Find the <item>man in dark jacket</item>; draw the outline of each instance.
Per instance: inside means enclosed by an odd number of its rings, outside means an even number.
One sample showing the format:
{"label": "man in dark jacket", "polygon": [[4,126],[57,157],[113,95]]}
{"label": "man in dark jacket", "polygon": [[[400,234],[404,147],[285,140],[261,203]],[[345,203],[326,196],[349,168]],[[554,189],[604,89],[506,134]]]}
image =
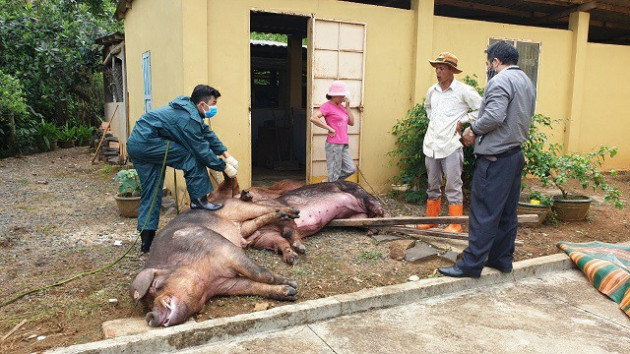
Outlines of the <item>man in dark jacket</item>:
{"label": "man in dark jacket", "polygon": [[512,271],[514,244],[517,232],[517,207],[521,185],[521,175],[525,162],[521,147],[527,138],[528,131],[535,108],[536,92],[534,85],[527,75],[516,65],[518,61],[518,50],[512,45],[505,42],[498,42],[489,46],[486,51],[487,55],[488,80],[479,113],[479,117],[462,135],[465,145],[474,144],[474,152],[477,157],[472,186],[469,219],[469,246],[464,250],[461,261],[452,267],[438,269],[443,274],[455,277],[479,277],[484,266],[492,267],[507,273]]}
{"label": "man in dark jacket", "polygon": [[[191,97],[179,96],[166,106],[149,111],[139,118],[127,142],[127,152],[137,171],[142,186],[141,199],[138,221],[138,229],[141,233],[141,252],[148,252],[159,223],[163,182],[161,172],[168,141],[169,143],[166,165],[183,170],[192,209],[204,209],[212,211],[220,209],[222,205],[209,202],[206,196],[213,190],[206,168],[224,172],[231,178],[236,176],[237,161],[227,153],[227,149],[203,119],[213,117],[217,110],[216,103],[221,94],[215,89],[206,85],[199,85],[194,88]],[[154,206],[150,212],[153,195],[158,190]]]}

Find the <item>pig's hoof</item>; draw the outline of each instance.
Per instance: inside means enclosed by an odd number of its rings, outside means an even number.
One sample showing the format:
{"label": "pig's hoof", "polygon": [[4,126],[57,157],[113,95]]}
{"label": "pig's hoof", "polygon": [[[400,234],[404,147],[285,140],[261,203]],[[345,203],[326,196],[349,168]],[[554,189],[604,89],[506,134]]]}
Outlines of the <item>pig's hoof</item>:
{"label": "pig's hoof", "polygon": [[297,292],[296,288],[293,287],[288,285],[285,285],[284,288],[285,299],[288,300],[293,301],[297,300]]}
{"label": "pig's hoof", "polygon": [[305,254],[306,252],[306,247],[301,243],[302,242],[296,241],[292,244],[292,247],[300,254]]}
{"label": "pig's hoof", "polygon": [[283,258],[286,263],[290,265],[294,265],[297,262],[298,256],[299,255],[291,250],[284,253],[283,254]]}
{"label": "pig's hoof", "polygon": [[287,214],[290,218],[294,219],[299,218],[300,213],[299,209],[292,207],[290,207],[288,212]]}
{"label": "pig's hoof", "polygon": [[287,285],[291,286],[292,288],[296,289],[298,288],[298,284],[295,280],[291,279],[287,279],[286,281]]}
{"label": "pig's hoof", "polygon": [[248,202],[253,200],[253,197],[248,190],[244,190],[241,193],[241,197],[239,198],[243,201],[248,201]]}

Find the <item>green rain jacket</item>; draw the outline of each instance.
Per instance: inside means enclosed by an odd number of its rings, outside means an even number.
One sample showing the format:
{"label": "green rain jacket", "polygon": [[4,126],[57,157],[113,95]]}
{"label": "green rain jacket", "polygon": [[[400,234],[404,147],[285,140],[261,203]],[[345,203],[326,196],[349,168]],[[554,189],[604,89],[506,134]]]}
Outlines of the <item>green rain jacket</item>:
{"label": "green rain jacket", "polygon": [[[136,142],[150,145],[151,140],[158,137],[170,140],[183,146],[202,163],[213,170],[221,171],[225,170],[225,162],[216,156],[223,154],[227,149],[204,121],[197,108],[188,96],[179,96],[166,106],[152,110],[144,114],[136,123],[132,134]],[[152,148],[145,145],[148,150]]]}

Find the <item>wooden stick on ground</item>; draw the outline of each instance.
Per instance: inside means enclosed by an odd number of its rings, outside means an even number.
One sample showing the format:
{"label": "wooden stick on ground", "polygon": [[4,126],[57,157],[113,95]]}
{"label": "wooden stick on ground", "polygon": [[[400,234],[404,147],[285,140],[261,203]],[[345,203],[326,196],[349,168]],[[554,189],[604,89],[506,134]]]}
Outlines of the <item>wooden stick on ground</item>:
{"label": "wooden stick on ground", "polygon": [[0,342],[3,342],[10,336],[15,332],[28,321],[25,319],[18,324],[1,339]]}
{"label": "wooden stick on ground", "polygon": [[[437,229],[421,230],[409,227],[395,226],[388,227],[380,227],[376,228],[379,230],[403,233],[415,238],[417,238],[416,234],[417,235],[451,239],[466,241],[469,239],[467,233],[456,233],[448,232],[441,230]],[[516,239],[515,245],[519,246],[523,246],[525,244],[521,241]]]}
{"label": "wooden stick on ground", "polygon": [[[328,223],[327,226],[344,227],[386,226],[397,225],[416,224],[461,224],[468,223],[468,216],[451,216],[429,217],[406,217],[367,218],[337,219]],[[538,222],[538,216],[534,214],[527,214],[525,215],[518,215],[518,222]]]}
{"label": "wooden stick on ground", "polygon": [[94,156],[91,161],[93,165],[98,155],[101,147],[107,133],[107,132],[111,126],[111,124],[115,118],[115,115],[117,111],[118,107],[117,105],[109,121],[107,127],[104,131],[102,136],[96,149],[95,155]]}

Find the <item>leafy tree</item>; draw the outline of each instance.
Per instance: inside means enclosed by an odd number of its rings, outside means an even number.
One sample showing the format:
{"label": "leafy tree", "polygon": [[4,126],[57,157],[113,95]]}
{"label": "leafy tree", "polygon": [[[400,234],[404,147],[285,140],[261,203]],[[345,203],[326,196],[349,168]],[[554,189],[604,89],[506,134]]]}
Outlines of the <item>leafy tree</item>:
{"label": "leafy tree", "polygon": [[[119,26],[112,17],[116,5],[113,0],[43,0],[30,2],[22,0],[0,0],[0,68],[7,74],[19,80],[23,89],[23,96],[30,109],[32,118],[42,118],[46,121],[61,126],[68,122],[76,126],[83,125],[87,126],[98,124],[102,116],[103,96],[99,93],[100,77],[99,71],[102,63],[102,55],[99,48],[94,42],[96,38],[119,29]],[[5,151],[8,147],[3,139],[0,149]],[[16,136],[20,136],[18,129]]]}
{"label": "leafy tree", "polygon": [[17,144],[18,130],[22,134],[22,129],[28,128],[29,122],[29,114],[28,116],[29,107],[26,103],[21,83],[18,79],[0,70],[0,135],[3,141],[7,142],[0,148],[4,149],[11,155],[19,151],[19,147]]}

